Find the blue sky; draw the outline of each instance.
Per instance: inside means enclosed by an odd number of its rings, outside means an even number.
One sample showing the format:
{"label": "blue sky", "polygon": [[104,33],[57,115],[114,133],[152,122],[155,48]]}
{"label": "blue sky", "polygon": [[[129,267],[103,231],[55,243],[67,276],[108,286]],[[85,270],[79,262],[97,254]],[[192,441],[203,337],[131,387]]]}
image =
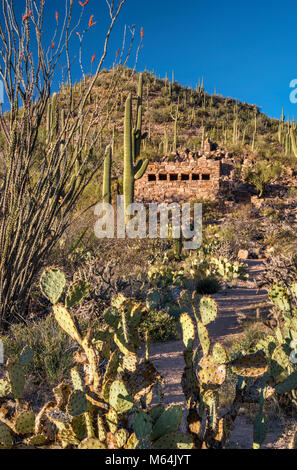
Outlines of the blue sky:
{"label": "blue sky", "polygon": [[[124,24],[136,25],[138,37],[140,33],[140,27],[144,27],[144,40],[137,70],[154,70],[164,78],[166,73],[170,76],[174,68],[175,78],[181,84],[194,87],[200,77],[204,76],[205,89],[212,93],[215,87],[218,93],[257,105],[267,114],[272,117],[279,117],[283,105],[287,116],[297,118],[297,104],[290,103],[290,82],[297,77],[297,36],[296,29],[297,5],[287,0],[278,1],[272,0],[251,0],[247,2],[231,0],[214,0],[210,1],[192,0],[184,1],[150,0],[146,1],[127,0],[115,29],[111,42],[112,52],[120,46]],[[86,10],[85,25],[92,13],[97,24],[89,31],[85,46],[85,62],[88,69],[93,52],[98,58],[102,44],[103,34],[106,27],[106,15],[105,0],[89,0]],[[49,30],[55,26],[54,11],[63,12],[64,0],[45,0],[48,5],[46,26]],[[15,0],[16,10],[23,12],[25,0]],[[74,66],[74,75],[79,79],[79,69]],[[78,0],[74,0],[78,12],[80,8]]]}

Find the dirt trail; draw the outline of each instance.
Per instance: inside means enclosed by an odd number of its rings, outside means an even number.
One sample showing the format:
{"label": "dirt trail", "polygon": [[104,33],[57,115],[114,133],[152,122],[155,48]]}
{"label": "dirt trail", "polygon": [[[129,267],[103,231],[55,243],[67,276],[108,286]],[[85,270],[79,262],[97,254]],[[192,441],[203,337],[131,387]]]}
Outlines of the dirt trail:
{"label": "dirt trail", "polygon": [[218,293],[213,296],[216,300],[218,304],[218,316],[215,322],[211,323],[208,328],[211,338],[216,341],[224,342],[228,336],[229,339],[241,333],[240,323],[238,322],[239,314],[244,314],[258,305],[264,302],[267,298],[267,291],[257,287],[260,274],[264,269],[264,265],[262,261],[258,260],[250,260],[247,262],[248,266],[249,279],[245,282],[242,283],[244,287],[231,288]]}
{"label": "dirt trail", "polygon": [[[249,280],[241,287],[227,289],[218,293],[213,296],[216,300],[218,304],[218,318],[213,324],[209,325],[209,330],[212,340],[222,342],[234,338],[242,332],[241,324],[238,321],[240,312],[241,315],[267,300],[267,292],[257,288],[257,280],[264,267],[263,262],[256,260],[249,260],[248,263]],[[161,344],[154,344],[151,348],[151,359],[165,379],[165,391],[164,402],[167,404],[176,404],[185,405],[184,398],[181,386],[181,379],[184,367],[183,352],[184,348],[182,340]],[[239,415],[236,420],[235,427],[230,436],[229,447],[234,448],[252,448],[253,425],[248,416]],[[286,438],[283,437],[283,427],[278,422],[272,422],[269,426],[264,448],[286,448]]]}

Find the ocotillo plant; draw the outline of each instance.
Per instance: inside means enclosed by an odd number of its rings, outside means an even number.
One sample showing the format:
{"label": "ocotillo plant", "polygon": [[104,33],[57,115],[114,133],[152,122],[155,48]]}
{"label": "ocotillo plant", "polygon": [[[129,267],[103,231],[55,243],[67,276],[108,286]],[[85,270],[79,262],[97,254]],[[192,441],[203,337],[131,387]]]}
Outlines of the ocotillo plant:
{"label": "ocotillo plant", "polygon": [[[134,200],[134,181],[142,177],[146,170],[148,165],[148,160],[139,160],[137,164],[134,166],[132,146],[133,133],[132,128],[132,97],[131,92],[127,99],[125,108],[124,129],[124,168],[123,187],[124,191],[125,211]],[[126,215],[126,221],[127,219],[127,213]]]}
{"label": "ocotillo plant", "polygon": [[[105,112],[111,113],[123,85],[118,76],[120,70],[116,69],[112,75],[113,93],[102,94],[96,108],[88,106],[88,99],[98,80],[108,49],[108,40],[124,2],[110,6],[106,39],[102,38],[105,45],[100,59],[95,74],[87,80],[79,94],[73,86],[72,73],[67,64],[72,63],[77,54],[69,45],[72,36],[69,31],[80,29],[82,18],[76,19],[81,7],[68,2],[64,9],[62,23],[68,26],[62,29],[58,39],[51,44],[51,59],[47,60],[47,49],[42,38],[47,35],[45,17],[48,2],[41,2],[40,8],[33,8],[31,1],[23,2],[25,9],[21,28],[19,21],[20,13],[12,0],[6,0],[2,15],[1,36],[6,47],[7,57],[13,57],[2,71],[1,78],[7,93],[6,110],[0,109],[0,120],[9,122],[6,131],[1,133],[4,141],[1,157],[1,171],[6,177],[1,181],[0,204],[2,212],[0,219],[0,328],[7,327],[20,311],[23,319],[29,312],[30,290],[35,276],[71,223],[76,212],[75,205],[101,165],[101,158],[96,158],[90,166],[89,152],[97,146],[98,139],[106,126],[109,116]],[[65,90],[51,98],[51,83],[60,81],[57,75],[57,59],[61,68],[67,67],[63,75],[64,83],[68,82]],[[48,123],[50,132],[45,131],[47,117],[54,116],[54,122]],[[64,49],[70,52],[67,61],[63,54]],[[63,107],[65,111],[63,129],[61,113]],[[37,47],[29,47],[33,40]],[[14,40],[15,30],[19,40]]]}
{"label": "ocotillo plant", "polygon": [[111,177],[112,155],[112,150],[111,146],[107,146],[105,157],[104,164],[103,185],[102,200],[105,203],[111,203]]}

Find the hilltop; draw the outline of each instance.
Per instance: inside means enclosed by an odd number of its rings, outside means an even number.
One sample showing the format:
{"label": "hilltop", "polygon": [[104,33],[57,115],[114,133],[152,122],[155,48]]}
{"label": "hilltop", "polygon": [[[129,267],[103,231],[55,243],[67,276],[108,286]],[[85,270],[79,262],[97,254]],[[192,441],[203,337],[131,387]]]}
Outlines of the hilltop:
{"label": "hilltop", "polygon": [[[244,103],[229,97],[207,93],[201,79],[195,89],[184,87],[177,82],[159,78],[153,73],[145,71],[143,75],[143,118],[142,131],[148,134],[141,147],[141,156],[153,161],[162,159],[166,156],[174,160],[177,155],[187,149],[195,153],[203,149],[204,143],[208,138],[232,158],[239,178],[255,186],[260,195],[270,181],[277,181],[294,175],[297,168],[297,160],[292,150],[289,135],[289,125],[282,120],[273,119],[262,113],[257,105]],[[113,153],[113,177],[121,183],[123,164],[123,125],[125,101],[130,91],[136,99],[138,86],[139,73],[124,67],[120,70],[120,80],[114,85],[114,71],[102,71],[91,94],[89,106],[97,105],[100,97],[105,96],[115,87],[113,109],[102,110],[101,120],[108,115],[106,126],[94,152],[98,157],[103,156],[106,146],[112,141]],[[75,83],[73,90],[74,99],[79,98],[84,82]],[[98,188],[102,184],[100,171],[93,183]],[[95,194],[96,198],[100,197],[100,189],[89,190],[88,194]],[[69,86],[62,89],[62,95],[69,92]],[[85,83],[87,84],[91,77],[87,77]]]}

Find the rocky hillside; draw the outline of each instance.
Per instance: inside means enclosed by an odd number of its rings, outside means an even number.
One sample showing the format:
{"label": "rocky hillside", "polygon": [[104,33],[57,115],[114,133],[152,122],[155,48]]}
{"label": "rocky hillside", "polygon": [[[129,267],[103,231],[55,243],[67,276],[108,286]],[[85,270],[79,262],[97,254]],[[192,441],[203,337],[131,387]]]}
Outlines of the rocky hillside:
{"label": "rocky hillside", "polygon": [[[143,119],[142,132],[147,133],[147,138],[142,142],[141,156],[153,161],[166,157],[173,160],[179,155],[189,151],[200,156],[208,139],[216,143],[221,153],[232,159],[238,178],[252,185],[260,195],[266,190],[269,183],[292,177],[297,169],[297,160],[291,148],[289,136],[289,126],[283,121],[269,118],[255,105],[245,103],[220,95],[207,93],[201,80],[195,89],[182,87],[179,83],[156,77],[153,73],[143,72]],[[130,92],[137,98],[139,74],[127,68],[122,67],[114,95],[112,114],[107,119],[108,123],[95,151],[96,156],[103,155],[107,144],[113,143],[113,177],[121,182],[123,166],[123,124],[125,101]],[[110,71],[102,71],[90,98],[89,106],[95,106],[102,96],[106,96],[114,85],[114,74]],[[89,193],[88,203],[100,196],[101,175],[99,173],[92,184]],[[74,99],[80,95],[83,84],[78,82],[74,87]],[[63,93],[70,93],[65,86],[60,94],[61,105],[63,102]],[[111,112],[102,108],[100,115],[104,118]]]}

